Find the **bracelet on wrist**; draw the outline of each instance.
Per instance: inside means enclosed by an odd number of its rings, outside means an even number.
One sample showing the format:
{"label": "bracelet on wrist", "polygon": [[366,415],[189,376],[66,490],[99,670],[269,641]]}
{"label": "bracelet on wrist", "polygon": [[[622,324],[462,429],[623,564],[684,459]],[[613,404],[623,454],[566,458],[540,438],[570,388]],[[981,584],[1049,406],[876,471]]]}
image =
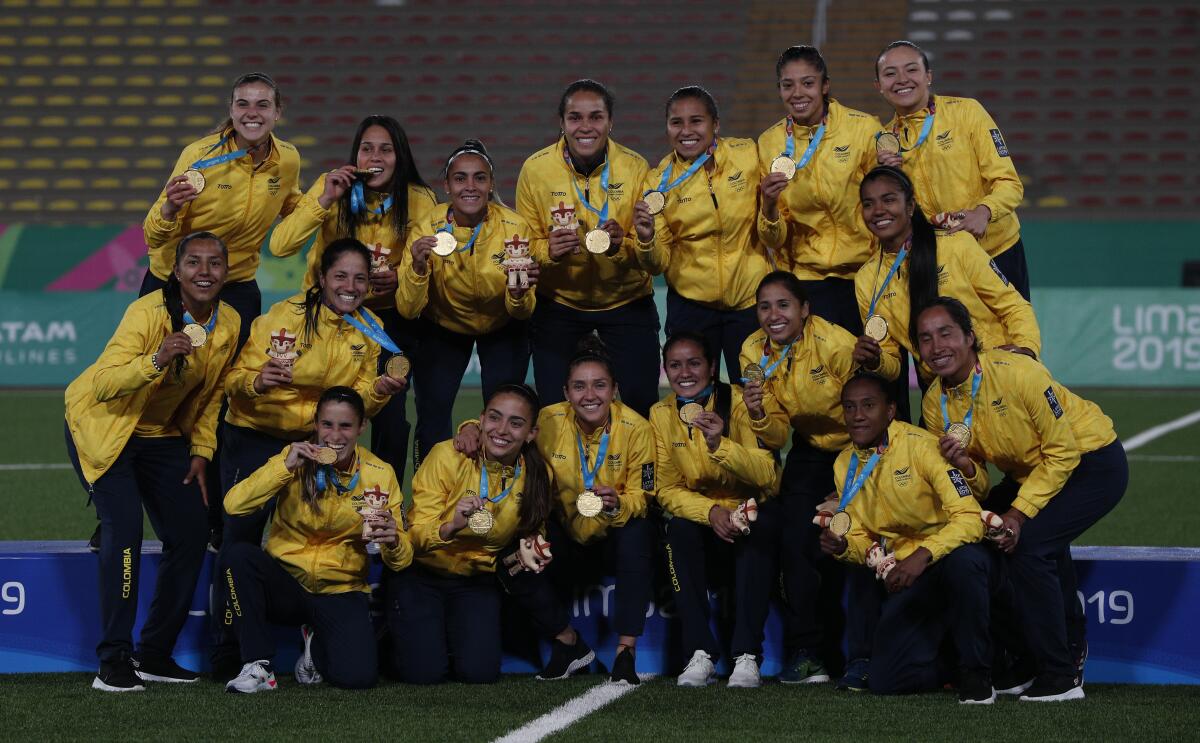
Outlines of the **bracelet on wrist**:
{"label": "bracelet on wrist", "polygon": [[156,372],[161,373],[164,371],[164,367],[160,365],[157,359],[157,351],[151,357],[151,362]]}

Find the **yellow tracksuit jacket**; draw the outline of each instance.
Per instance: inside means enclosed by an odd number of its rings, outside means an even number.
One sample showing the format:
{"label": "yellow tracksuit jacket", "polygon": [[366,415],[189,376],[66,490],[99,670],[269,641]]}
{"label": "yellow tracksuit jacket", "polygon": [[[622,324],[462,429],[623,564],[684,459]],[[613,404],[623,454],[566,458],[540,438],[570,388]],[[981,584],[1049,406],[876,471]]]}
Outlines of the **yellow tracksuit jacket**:
{"label": "yellow tracksuit jacket", "polygon": [[[347,493],[339,493],[330,483],[317,503],[319,511],[304,501],[301,468],[290,472],[285,465],[288,449],[272,457],[249,477],[238,482],[225,496],[224,507],[233,516],[247,515],[261,509],[278,494],[265,551],[274,558],[311,594],[333,594],[354,591],[369,592],[367,542],[362,539],[363,517],[359,511],[381,501],[397,522],[398,540],[396,545],[380,545],[380,556],[387,567],[398,572],[411,564],[414,555],[409,535],[403,529],[402,505],[404,497],[392,467],[361,446],[356,446],[356,462],[362,472],[355,488]],[[353,470],[336,474],[342,483],[349,483],[353,476]]]}
{"label": "yellow tracksuit jacket", "polygon": [[[741,389],[735,385],[731,387],[729,435],[722,438],[716,451],[710,453],[702,433],[683,423],[679,416],[676,396],[673,392],[650,408],[650,422],[655,434],[656,452],[655,464],[659,503],[670,514],[705,525],[709,524],[708,514],[714,504],[732,510],[751,497],[761,501],[777,493],[781,471],[773,452],[760,446],[755,434],[750,427],[748,414],[741,398]],[[714,411],[716,395],[712,394],[704,404],[705,410]]]}
{"label": "yellow tracksuit jacket", "polygon": [[[604,168],[603,164],[588,176],[582,176],[563,158],[566,142],[561,137],[557,142],[534,153],[524,162],[517,182],[516,209],[529,225],[533,236],[532,251],[542,267],[536,292],[543,297],[579,310],[606,310],[621,306],[652,293],[651,278],[638,261],[634,252],[633,207],[641,198],[641,186],[649,166],[642,156],[610,139],[607,154],[611,164],[607,194],[601,193],[600,181]],[[602,209],[606,198],[609,205],[608,217],[620,224],[627,236],[620,247],[614,247],[605,255],[593,255],[581,247],[580,252],[551,262],[548,256],[548,233],[559,223],[578,222],[580,242],[588,230],[598,228],[599,217],[580,203],[580,192],[596,210]]]}
{"label": "yellow tracksuit jacket", "polygon": [[[530,241],[532,233],[527,223],[514,211],[498,204],[488,204],[485,220],[472,249],[442,258],[431,252],[425,274],[416,274],[410,248],[419,238],[434,235],[447,224],[447,205],[437,204],[419,218],[409,235],[409,248],[405,249],[400,266],[395,301],[401,315],[410,319],[423,315],[441,327],[459,334],[476,336],[492,332],[506,325],[511,318],[528,319],[532,314],[536,300],[534,290],[526,291],[520,299],[514,299],[507,289],[507,273],[501,264],[505,257],[505,243],[515,240]],[[467,245],[474,228],[454,226],[454,234],[461,248]]]}
{"label": "yellow tracksuit jacket", "polygon": [[[318,198],[324,193],[326,174],[322,174],[300,201],[299,206],[272,230],[268,248],[277,257],[287,257],[299,251],[315,233],[316,239],[307,253],[307,266],[301,289],[306,290],[317,283],[322,256],[327,245],[343,236],[339,232],[340,213],[343,206],[342,200],[335,201],[327,211],[319,205]],[[408,223],[404,234],[395,234],[390,213],[380,215],[373,213],[384,201],[387,196],[364,188],[367,211],[359,224],[356,238],[372,251],[372,272],[385,264],[398,270],[405,250],[411,243],[408,236],[416,220],[436,204],[437,200],[432,191],[426,188],[415,186],[408,189],[407,207]],[[374,311],[395,308],[394,295],[383,296],[372,294],[364,303]]]}
{"label": "yellow tracksuit jacket", "polygon": [[[229,253],[228,282],[254,280],[259,261],[262,243],[277,217],[290,214],[300,203],[302,195],[299,186],[300,155],[294,146],[271,135],[271,152],[256,168],[249,155],[202,170],[207,185],[196,199],[183,207],[172,222],[163,219],[160,210],[166,199],[165,187],[147,214],[143,227],[150,258],[150,271],[164,281],[173,269],[176,245],[186,235],[203,230],[213,232],[225,242]],[[224,134],[210,134],[192,143],[184,149],[171,173],[172,178],[188,170],[194,162],[234,151],[238,148],[232,135],[223,145],[209,152],[222,138]],[[319,208],[314,202],[309,208]]]}
{"label": "yellow tracksuit jacket", "polygon": [[[991,211],[990,223],[980,244],[991,257],[995,257],[1012,246],[1020,238],[1020,225],[1015,212],[1023,197],[1023,185],[1018,175],[1001,132],[986,110],[974,99],[938,95],[934,98],[936,113],[935,121],[927,139],[919,148],[902,154],[904,171],[913,181],[917,202],[926,214],[972,209],[985,204]],[[926,108],[912,114],[893,119],[884,126],[889,132],[898,124],[902,146],[909,147],[915,144],[928,113]]]}
{"label": "yellow tracksuit jacket", "polygon": [[[523,499],[527,473],[522,459],[522,469],[508,496],[496,503],[485,504],[494,519],[493,529],[486,535],[477,535],[468,527],[464,527],[449,540],[443,540],[440,535],[441,526],[452,521],[455,507],[464,496],[479,496],[481,469],[480,459],[468,459],[453,448],[453,441],[443,441],[434,446],[413,476],[413,503],[409,515],[416,562],[440,574],[465,576],[495,572],[497,555],[518,537],[520,503]],[[489,497],[494,499],[508,486],[499,473],[488,473]]]}
{"label": "yellow tracksuit jacket", "polygon": [[[763,406],[766,414],[762,420],[750,420],[751,429],[770,449],[781,449],[787,442],[790,429],[794,428],[811,445],[824,451],[837,452],[849,445],[849,439],[845,427],[840,395],[843,386],[857,368],[851,356],[857,339],[847,331],[815,315],[809,315],[801,338],[794,343],[787,359],[778,366],[764,388]],[[749,363],[759,363],[766,334],[760,329],[748,337],[742,347],[740,358],[743,367]],[[771,362],[777,359],[782,349],[772,345]]]}
{"label": "yellow tracksuit jacket", "polygon": [[[970,235],[961,231],[952,235],[937,233],[938,294],[959,299],[969,310],[976,336],[984,349],[1009,344],[1026,347],[1041,355],[1040,331],[1031,304],[1016,291]],[[920,358],[909,337],[909,267],[907,257],[877,302],[875,312],[885,318],[888,324],[888,337],[880,344],[883,352],[898,363],[902,348]],[[897,254],[885,252],[872,240],[873,252],[870,259],[855,276],[855,288],[860,314],[865,321],[868,315],[872,296],[878,291],[893,265]],[[932,371],[922,362],[919,369],[924,379],[932,379]]]}
{"label": "yellow tracksuit jacket", "polygon": [[[882,537],[897,559],[904,559],[921,547],[926,547],[935,562],[960,546],[980,541],[984,532],[978,501],[973,497],[964,475],[942,458],[936,437],[907,423],[895,420],[888,428],[888,446],[865,482],[845,510],[853,523],[847,538],[848,547],[838,558],[847,562],[864,564],[870,545]],[[840,454],[834,465],[835,484],[839,498],[843,495],[846,476],[853,453],[859,457],[857,473],[861,473],[873,451],[848,448]]]}
{"label": "yellow tracksuit jacket", "polygon": [[[762,177],[753,140],[720,137],[713,155],[714,168],[710,173],[705,166],[669,192],[665,209],[655,217],[655,233],[650,243],[642,243],[634,234],[640,263],[652,274],[664,274],[669,285],[685,298],[718,310],[739,310],[753,306],[758,282],[771,270],[760,237],[759,187]],[[683,174],[691,164],[672,151],[645,178],[641,192],[658,189],[665,168],[672,167],[672,180]]]}
{"label": "yellow tracksuit jacket", "polygon": [[[283,439],[300,440],[313,431],[317,403],[322,393],[330,387],[341,385],[352,387],[362,396],[369,418],[378,412],[390,397],[376,394],[374,386],[380,347],[324,304],[320,305],[316,326],[310,338],[304,331],[303,293],[272,305],[268,312],[253,321],[249,337],[226,380],[225,389],[229,402],[226,422],[252,429]],[[292,360],[292,383],[269,388],[262,394],[256,393],[253,384],[255,378],[272,357]]]}
{"label": "yellow tracksuit jacket", "polygon": [[[983,377],[975,400],[968,455],[976,462],[976,477],[971,484],[976,493],[986,492],[986,468],[982,464],[988,461],[1021,484],[1012,506],[1032,518],[1059,492],[1078,464],[1081,455],[1101,448],[1117,439],[1112,422],[1097,405],[1074,394],[1054,379],[1042,364],[1023,355],[997,351],[985,351],[978,354]],[[944,430],[941,402],[944,381],[936,377],[924,396],[922,408],[925,427],[940,437]],[[962,422],[971,404],[970,396],[972,381],[970,375],[965,382],[946,392],[950,422]]]}
{"label": "yellow tracksuit jacket", "polygon": [[604,429],[599,429],[590,436],[583,436],[577,424],[573,410],[567,401],[542,408],[539,415],[537,443],[539,450],[551,467],[567,530],[578,543],[585,543],[604,538],[610,527],[622,527],[629,519],[646,515],[648,497],[652,497],[656,489],[654,435],[649,423],[633,410],[614,400],[610,410],[609,443],[604,463],[596,474],[594,485],[607,485],[617,489],[621,508],[616,516],[603,513],[591,518],[580,515],[575,504],[578,496],[584,488],[576,435],[582,436],[589,469],[595,466],[595,459]]}
{"label": "yellow tracksuit jacket", "polygon": [[131,436],[154,437],[184,436],[189,442],[191,455],[212,459],[216,444],[216,427],[222,396],[222,384],[233,361],[241,318],[232,307],[220,301],[217,321],[207,342],[188,355],[182,375],[177,378],[171,364],[162,373],[154,369],[151,359],[170,330],[170,320],[161,291],[154,291],[134,301],[127,309],[117,329],[98,359],[68,386],[65,395],[65,415],[86,481],[93,484],[116,461]]}
{"label": "yellow tracksuit jacket", "polygon": [[[779,197],[779,220],[766,223],[761,235],[763,242],[775,255],[780,268],[790,270],[803,280],[819,280],[829,277],[850,279],[867,258],[870,249],[864,244],[871,237],[860,217],[859,184],[867,172],[877,165],[873,136],[881,129],[877,117],[844,106],[831,98],[828,105],[826,132],[808,164],[796,174]],[[758,154],[762,173],[768,173],[772,161],[783,153],[787,138],[785,118],[758,137]],[[794,127],[795,146],[794,160],[801,157],[819,127],[798,126]]]}

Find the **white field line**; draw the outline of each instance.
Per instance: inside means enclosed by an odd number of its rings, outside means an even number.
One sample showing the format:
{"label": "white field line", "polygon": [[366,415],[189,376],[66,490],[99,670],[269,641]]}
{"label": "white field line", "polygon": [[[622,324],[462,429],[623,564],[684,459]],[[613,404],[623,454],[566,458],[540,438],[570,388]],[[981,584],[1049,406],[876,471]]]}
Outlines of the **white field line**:
{"label": "white field line", "polygon": [[1127,457],[1131,461],[1138,461],[1162,463],[1200,462],[1200,455],[1144,455],[1134,454]]}
{"label": "white field line", "polygon": [[1150,428],[1123,441],[1124,448],[1128,453],[1152,441],[1173,431],[1192,425],[1200,420],[1200,409],[1179,418]]}
{"label": "white field line", "polygon": [[[621,697],[641,687],[625,684],[600,683],[581,695],[570,700],[556,708],[495,740],[493,743],[535,743],[563,729]],[[643,681],[653,678],[654,674],[638,674]]]}
{"label": "white field line", "polygon": [[72,469],[72,465],[68,463],[23,463],[21,464],[0,464],[0,471],[26,471],[49,470],[67,470]]}

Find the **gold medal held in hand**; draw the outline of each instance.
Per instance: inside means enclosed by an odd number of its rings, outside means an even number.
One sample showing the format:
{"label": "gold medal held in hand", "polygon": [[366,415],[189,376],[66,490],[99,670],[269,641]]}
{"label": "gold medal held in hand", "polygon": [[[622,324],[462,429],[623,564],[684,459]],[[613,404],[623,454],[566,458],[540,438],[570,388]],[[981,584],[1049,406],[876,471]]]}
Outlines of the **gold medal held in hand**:
{"label": "gold medal held in hand", "polygon": [[385,365],[385,375],[394,379],[401,379],[406,378],[411,368],[411,363],[407,357],[400,354],[391,356]]}
{"label": "gold medal held in hand", "polygon": [[647,193],[643,198],[647,205],[650,214],[655,215],[659,214],[665,209],[666,201],[666,196],[662,191],[652,190]]}
{"label": "gold medal held in hand", "polygon": [[316,463],[323,465],[332,465],[338,460],[338,454],[334,449],[327,447],[320,447],[316,453]]}
{"label": "gold medal held in hand", "polygon": [[191,185],[197,194],[201,193],[204,189],[206,184],[206,178],[200,170],[194,169],[188,169],[182,174],[188,184]]}
{"label": "gold medal held in hand", "polygon": [[494,519],[491,513],[485,509],[482,508],[472,513],[468,520],[468,526],[472,532],[478,535],[483,536],[487,535],[492,529],[494,524]]}
{"label": "gold medal held in hand", "polygon": [[773,160],[770,165],[770,173],[782,173],[790,182],[797,172],[797,166],[795,161],[790,157],[786,155],[781,155]]}
{"label": "gold medal held in hand", "polygon": [[971,434],[970,427],[963,423],[957,422],[950,425],[945,431],[946,435],[958,441],[964,449],[969,445],[971,438]]}
{"label": "gold medal held in hand", "polygon": [[611,244],[611,237],[607,231],[600,229],[595,229],[588,232],[585,237],[585,246],[588,252],[597,255],[606,253],[609,249]]}
{"label": "gold medal held in hand", "polygon": [[881,132],[876,135],[876,147],[878,153],[899,154],[901,151],[901,146],[899,138],[893,133],[889,132]]}
{"label": "gold medal held in hand", "polygon": [[753,382],[761,384],[766,381],[766,376],[765,372],[761,366],[755,363],[750,363],[745,366],[743,370],[743,378],[748,382]]}
{"label": "gold medal held in hand", "polygon": [[691,425],[697,416],[704,411],[703,406],[694,402],[690,402],[683,405],[679,411],[679,417],[686,425]]}
{"label": "gold medal held in hand", "polygon": [[369,178],[382,173],[384,169],[381,167],[373,167],[365,169],[356,169],[355,172],[356,177]]}
{"label": "gold medal held in hand", "polygon": [[208,336],[208,332],[203,325],[196,323],[190,323],[185,325],[182,331],[188,338],[193,348],[198,348],[202,346],[207,342]]}
{"label": "gold medal held in hand", "polygon": [[885,318],[877,314],[869,316],[864,324],[864,334],[869,337],[880,343],[884,341],[888,335],[888,324]]}
{"label": "gold medal held in hand", "polygon": [[848,514],[844,511],[837,511],[831,518],[829,522],[829,531],[840,538],[845,538],[851,529],[852,525],[852,521]]}
{"label": "gold medal held in hand", "polygon": [[453,254],[458,246],[457,240],[451,232],[440,231],[434,235],[436,241],[432,250],[435,254],[441,257],[447,257]]}
{"label": "gold medal held in hand", "polygon": [[603,509],[603,499],[593,491],[586,490],[577,497],[576,506],[579,513],[583,516],[589,518],[597,516]]}

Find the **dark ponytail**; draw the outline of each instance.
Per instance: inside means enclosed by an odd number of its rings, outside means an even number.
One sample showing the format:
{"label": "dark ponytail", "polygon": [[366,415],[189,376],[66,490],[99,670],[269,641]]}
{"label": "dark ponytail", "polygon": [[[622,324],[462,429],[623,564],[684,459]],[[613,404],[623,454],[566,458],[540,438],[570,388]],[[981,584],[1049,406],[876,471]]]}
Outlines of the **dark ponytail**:
{"label": "dark ponytail", "polygon": [[581,338],[576,347],[576,353],[568,364],[567,375],[568,380],[572,372],[580,365],[586,363],[597,363],[603,367],[611,380],[615,382],[616,376],[606,345],[595,333],[589,333]]}
{"label": "dark ponytail", "polygon": [[[554,498],[548,466],[533,439],[523,444],[518,455],[523,459],[525,483],[519,506],[517,533],[518,538],[530,537],[540,532],[550,515]],[[498,396],[504,394],[514,395],[524,400],[531,410],[529,419],[535,426],[540,410],[540,401],[535,391],[526,384],[510,383],[500,385],[486,401],[485,406]]]}
{"label": "dark ponytail", "polygon": [[[319,501],[324,497],[324,491],[318,491],[316,485],[317,462],[306,458],[301,458],[296,477],[301,481],[301,498],[318,516],[321,512]],[[320,397],[314,413],[314,425],[323,406],[331,402],[348,404],[355,410],[360,424],[366,419],[364,402],[361,397],[354,389],[344,386],[335,386],[326,390]],[[309,438],[310,442],[316,444],[318,439],[315,431]]]}
{"label": "dark ponytail", "polygon": [[[371,262],[371,253],[360,241],[351,237],[344,237],[331,242],[322,253],[318,276],[323,277],[342,254],[351,252],[359,254],[365,262],[366,269],[369,273]],[[303,334],[304,342],[309,343],[314,335],[319,337],[318,320],[322,299],[323,289],[319,281],[308,289],[300,303],[294,303],[305,316]]]}

